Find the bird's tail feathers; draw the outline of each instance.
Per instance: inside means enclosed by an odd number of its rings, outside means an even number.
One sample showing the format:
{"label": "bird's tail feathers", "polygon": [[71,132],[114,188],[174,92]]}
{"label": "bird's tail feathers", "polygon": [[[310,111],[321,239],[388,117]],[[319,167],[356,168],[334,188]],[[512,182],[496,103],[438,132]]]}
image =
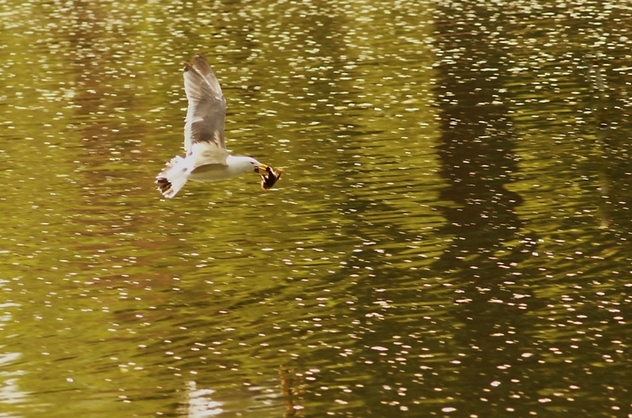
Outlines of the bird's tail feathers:
{"label": "bird's tail feathers", "polygon": [[173,198],[186,183],[188,179],[189,171],[185,164],[185,159],[179,156],[175,156],[171,161],[166,164],[166,168],[161,171],[156,178],[156,184],[158,184],[158,189],[166,198]]}

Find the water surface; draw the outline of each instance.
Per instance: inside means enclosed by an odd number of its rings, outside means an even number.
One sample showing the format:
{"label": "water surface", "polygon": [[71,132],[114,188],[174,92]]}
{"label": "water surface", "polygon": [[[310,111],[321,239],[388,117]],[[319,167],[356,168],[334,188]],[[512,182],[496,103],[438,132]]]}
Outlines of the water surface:
{"label": "water surface", "polygon": [[[9,417],[128,416],[208,417],[565,416],[626,416],[632,413],[627,352],[630,343],[630,175],[628,135],[631,10],[626,6],[580,1],[535,4],[531,2],[341,2],[87,2],[9,3],[2,20],[0,112],[2,184],[0,359],[0,415]],[[152,182],[164,163],[180,151],[186,102],[182,86],[181,63],[204,51],[213,65],[228,99],[227,132],[229,148],[286,170],[274,191],[260,192],[256,174],[219,184],[190,184],[173,200],[164,200]]]}

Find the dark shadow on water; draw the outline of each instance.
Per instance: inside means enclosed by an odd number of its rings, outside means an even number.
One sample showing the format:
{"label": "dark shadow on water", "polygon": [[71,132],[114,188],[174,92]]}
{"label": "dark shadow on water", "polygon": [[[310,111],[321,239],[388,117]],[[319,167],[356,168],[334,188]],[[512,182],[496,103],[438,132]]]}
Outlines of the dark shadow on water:
{"label": "dark shadow on water", "polygon": [[[440,65],[437,91],[442,128],[438,153],[446,186],[441,192],[438,207],[446,218],[446,223],[438,232],[450,240],[450,245],[433,267],[454,289],[454,307],[450,313],[463,324],[453,335],[459,366],[452,376],[457,381],[449,384],[447,371],[437,380],[448,388],[444,395],[455,400],[451,404],[460,412],[475,412],[481,416],[492,416],[515,404],[515,412],[519,417],[530,413],[528,403],[517,404],[511,401],[515,383],[529,378],[532,396],[541,387],[534,369],[520,355],[533,350],[530,325],[524,315],[538,303],[529,289],[520,283],[530,274],[521,267],[519,276],[514,274],[521,263],[531,257],[538,237],[525,235],[523,222],[515,212],[523,201],[523,197],[507,188],[519,170],[518,159],[514,152],[516,141],[505,83],[508,70],[507,50],[495,45],[490,33],[477,30],[480,21],[490,18],[488,25],[500,24],[505,20],[483,7],[467,6],[464,11],[451,10],[449,14],[454,20],[441,20],[436,28],[441,51],[457,51],[455,55],[444,59]],[[454,34],[454,21],[459,21],[458,36]]]}

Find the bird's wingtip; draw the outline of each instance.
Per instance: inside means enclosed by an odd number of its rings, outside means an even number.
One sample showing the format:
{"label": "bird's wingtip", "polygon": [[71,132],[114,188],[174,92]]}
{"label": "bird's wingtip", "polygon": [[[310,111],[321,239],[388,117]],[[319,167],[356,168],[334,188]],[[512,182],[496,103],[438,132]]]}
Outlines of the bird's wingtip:
{"label": "bird's wingtip", "polygon": [[187,72],[191,70],[195,70],[195,68],[196,64],[201,65],[205,64],[208,65],[208,61],[203,53],[199,53],[195,55],[194,56],[189,63],[188,62],[184,63],[184,72]]}

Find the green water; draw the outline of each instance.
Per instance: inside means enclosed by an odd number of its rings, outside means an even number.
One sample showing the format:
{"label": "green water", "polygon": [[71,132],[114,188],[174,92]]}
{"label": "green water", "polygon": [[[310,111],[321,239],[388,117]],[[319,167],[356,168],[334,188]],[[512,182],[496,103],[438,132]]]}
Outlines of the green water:
{"label": "green water", "polygon": [[[631,295],[629,119],[630,111],[630,7],[596,2],[376,2],[340,1],[154,2],[3,2],[0,38],[0,212],[0,417],[390,417],[395,416],[514,417],[624,417],[632,413],[629,363]],[[166,200],[155,190],[154,177],[181,148],[186,102],[182,85],[182,63],[203,51],[213,66],[228,99],[227,134],[229,148],[286,170],[274,190],[262,192],[257,174],[218,184],[187,184],[174,200]]]}

